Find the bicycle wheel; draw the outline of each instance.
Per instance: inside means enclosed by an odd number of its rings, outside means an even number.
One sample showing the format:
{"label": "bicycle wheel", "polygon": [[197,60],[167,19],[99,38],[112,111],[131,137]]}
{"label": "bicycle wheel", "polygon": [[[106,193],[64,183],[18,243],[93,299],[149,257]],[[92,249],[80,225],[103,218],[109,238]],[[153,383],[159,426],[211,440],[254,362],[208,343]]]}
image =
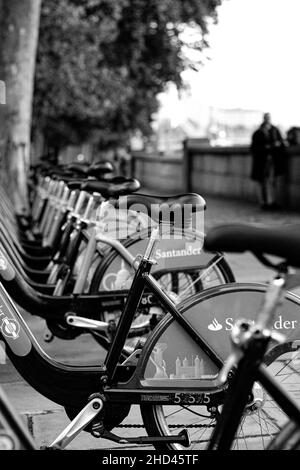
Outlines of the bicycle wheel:
{"label": "bicycle wheel", "polygon": [[[179,302],[193,294],[207,288],[226,283],[234,282],[235,278],[229,265],[222,255],[218,254],[214,258],[213,254],[208,265],[202,268],[177,268],[158,270],[152,274],[160,282],[162,289],[168,292],[172,292],[180,296]],[[94,295],[103,291],[114,290],[117,279],[117,274],[111,274],[109,270],[105,271],[100,269],[102,260],[99,258],[99,266],[97,266],[97,259],[95,259],[91,270],[92,278],[90,284],[89,293]],[[128,270],[125,285],[121,288],[129,289],[134,276],[134,272],[128,268],[119,257],[113,262],[118,264],[118,270]],[[118,284],[118,289],[122,286]]]}
{"label": "bicycle wheel", "polygon": [[[162,345],[165,376],[170,378],[168,386],[175,388],[176,395],[181,397],[180,404],[167,405],[157,404],[141,404],[141,412],[147,433],[152,436],[169,436],[187,428],[191,442],[190,450],[205,450],[218,415],[222,408],[224,395],[216,393],[217,387],[213,382],[217,376],[218,370],[209,364],[199,346],[191,345],[190,339],[169,315],[167,316],[145,344],[141,358],[142,386],[155,386],[157,395],[159,387],[159,379],[154,380],[153,351]],[[246,284],[248,285],[235,284],[213,288],[196,295],[192,301],[184,302],[181,310],[183,315],[188,317],[189,322],[200,331],[203,338],[224,360],[231,349],[228,335],[235,319],[239,317],[239,311],[246,318],[253,319],[263,297],[264,286]],[[278,434],[287,421],[287,417],[261,386],[256,382],[244,413],[232,449],[266,449],[271,440]],[[275,321],[278,330],[284,329],[284,324],[296,326],[290,334],[293,339],[280,346],[272,347],[265,358],[265,363],[272,374],[294,397],[300,403],[300,339],[300,333],[297,329],[297,309],[294,304],[299,308],[299,299],[293,296],[288,296],[282,309],[285,313]],[[189,398],[188,385],[191,381],[191,357],[204,359],[202,375],[196,382],[194,376],[194,393],[204,394],[200,381],[208,376],[212,378],[208,403],[204,405],[189,405],[185,397]],[[184,370],[187,375],[180,377],[174,373],[176,362],[185,358],[186,363]],[[157,450],[180,450],[181,446],[177,444],[158,444]]]}
{"label": "bicycle wheel", "polygon": [[295,422],[289,421],[280,432],[271,442],[267,449],[268,450],[300,450],[300,428]]}
{"label": "bicycle wheel", "polygon": [[[173,270],[154,273],[154,276],[158,281],[163,291],[171,295],[172,299],[177,303],[185,299],[189,299],[192,295],[196,294],[209,287],[234,282],[235,279],[230,267],[224,258],[220,257],[213,261],[206,267],[202,269]],[[113,312],[109,311],[107,312],[103,311],[99,312],[101,320],[106,321],[113,319],[117,322],[122,312],[121,310],[114,310]],[[137,325],[145,320],[145,318],[152,314],[151,307],[149,312],[144,313],[144,309],[141,305],[135,317],[134,324]],[[98,294],[102,292],[99,288],[101,280],[96,283],[94,278],[89,294]],[[129,290],[132,281],[134,273],[126,279],[126,286]],[[164,314],[162,307],[159,307],[159,314]],[[158,312],[157,308],[155,308],[155,313]]]}

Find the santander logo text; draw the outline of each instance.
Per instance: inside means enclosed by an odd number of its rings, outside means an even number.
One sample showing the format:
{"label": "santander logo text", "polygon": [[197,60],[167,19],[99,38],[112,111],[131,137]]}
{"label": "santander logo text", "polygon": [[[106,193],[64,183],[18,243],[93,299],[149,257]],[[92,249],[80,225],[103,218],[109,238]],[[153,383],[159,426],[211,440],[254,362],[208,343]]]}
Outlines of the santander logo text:
{"label": "santander logo text", "polygon": [[[235,323],[236,319],[235,319],[231,317],[225,318],[225,319],[222,325],[215,317],[212,321],[207,327],[210,331],[219,331],[223,329],[223,328],[227,331],[231,331]],[[280,330],[284,329],[285,330],[296,329],[298,325],[298,320],[290,320],[284,319],[282,315],[279,315],[277,319],[275,321],[273,325],[273,329]]]}

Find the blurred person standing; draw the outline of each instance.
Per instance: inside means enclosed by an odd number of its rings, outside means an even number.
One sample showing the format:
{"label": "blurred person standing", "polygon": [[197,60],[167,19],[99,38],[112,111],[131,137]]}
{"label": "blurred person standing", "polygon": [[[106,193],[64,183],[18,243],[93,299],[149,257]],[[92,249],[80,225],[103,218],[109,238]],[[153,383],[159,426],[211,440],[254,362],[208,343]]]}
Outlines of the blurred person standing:
{"label": "blurred person standing", "polygon": [[286,171],[285,146],[284,141],[279,130],[271,122],[271,114],[266,112],[263,116],[263,121],[259,128],[253,134],[250,148],[252,155],[252,166],[251,179],[259,183],[260,189],[261,208],[264,210],[273,210],[280,209],[277,199],[277,193],[278,177],[284,175]]}
{"label": "blurred person standing", "polygon": [[114,162],[115,164],[118,168],[117,174],[121,176],[128,177],[132,176],[131,175],[131,160],[132,158],[130,153],[127,148],[123,147],[118,147],[115,152],[114,158]]}

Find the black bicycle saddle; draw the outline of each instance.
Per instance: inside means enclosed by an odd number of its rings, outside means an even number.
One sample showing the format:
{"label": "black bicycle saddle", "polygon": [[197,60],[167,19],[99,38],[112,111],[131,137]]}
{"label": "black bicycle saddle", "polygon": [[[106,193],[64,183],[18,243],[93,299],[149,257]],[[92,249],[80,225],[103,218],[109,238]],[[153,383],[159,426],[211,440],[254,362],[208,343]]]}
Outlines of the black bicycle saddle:
{"label": "black bicycle saddle", "polygon": [[87,174],[91,176],[95,176],[97,178],[101,177],[100,178],[104,175],[111,173],[114,171],[114,167],[111,162],[107,161],[101,161],[103,162],[98,162],[91,165],[88,169]]}
{"label": "black bicycle saddle", "polygon": [[139,212],[146,213],[149,218],[162,223],[172,223],[176,226],[180,227],[189,226],[191,222],[191,218],[193,213],[204,211],[206,208],[206,203],[203,197],[195,193],[189,193],[172,196],[156,196],[138,193],[130,195],[119,201],[119,207],[126,205],[128,209]]}
{"label": "black bicycle saddle", "polygon": [[232,224],[228,225],[221,225],[210,230],[206,236],[204,246],[208,251],[239,252],[250,251],[259,255],[268,254],[284,258],[290,266],[300,267],[300,224],[286,225],[278,228],[260,227],[244,224]]}
{"label": "black bicycle saddle", "polygon": [[140,189],[140,182],[133,178],[129,178],[119,176],[106,180],[102,180],[102,181],[90,179],[91,180],[86,180],[81,184],[81,189],[88,192],[96,192],[100,193],[103,197],[108,198],[117,198],[123,195],[130,194]]}

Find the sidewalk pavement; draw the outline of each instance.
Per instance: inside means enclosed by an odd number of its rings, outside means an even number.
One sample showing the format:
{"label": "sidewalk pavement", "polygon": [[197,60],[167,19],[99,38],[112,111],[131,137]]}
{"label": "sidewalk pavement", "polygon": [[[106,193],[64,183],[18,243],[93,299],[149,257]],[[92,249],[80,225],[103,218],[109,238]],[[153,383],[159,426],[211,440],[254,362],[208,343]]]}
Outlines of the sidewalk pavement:
{"label": "sidewalk pavement", "polygon": [[[69,422],[64,412],[63,408],[42,396],[26,383],[22,379],[9,362],[1,366],[1,383],[10,400],[27,424],[38,446],[50,444],[54,439]],[[245,202],[207,197],[207,209],[205,215],[205,229],[206,233],[211,227],[225,223],[247,223],[271,226],[280,226],[291,223],[300,223],[300,213],[288,212],[263,212],[254,204]],[[77,340],[65,341],[57,339],[48,344],[43,341],[44,321],[24,313],[25,318],[40,344],[47,354],[59,361],[71,364],[98,364],[103,358],[103,353],[89,335],[80,336]],[[270,279],[272,275],[272,270],[263,267],[250,253],[242,254],[231,254],[226,257],[235,275],[237,281],[253,281],[264,282]],[[68,447],[68,449],[129,449],[133,447],[141,449],[150,448],[145,446],[130,446],[118,445],[102,439],[96,439],[83,431]],[[134,406],[123,424],[142,424],[138,407]],[[140,428],[118,428],[114,430],[118,435],[127,436],[141,435],[145,431]]]}

